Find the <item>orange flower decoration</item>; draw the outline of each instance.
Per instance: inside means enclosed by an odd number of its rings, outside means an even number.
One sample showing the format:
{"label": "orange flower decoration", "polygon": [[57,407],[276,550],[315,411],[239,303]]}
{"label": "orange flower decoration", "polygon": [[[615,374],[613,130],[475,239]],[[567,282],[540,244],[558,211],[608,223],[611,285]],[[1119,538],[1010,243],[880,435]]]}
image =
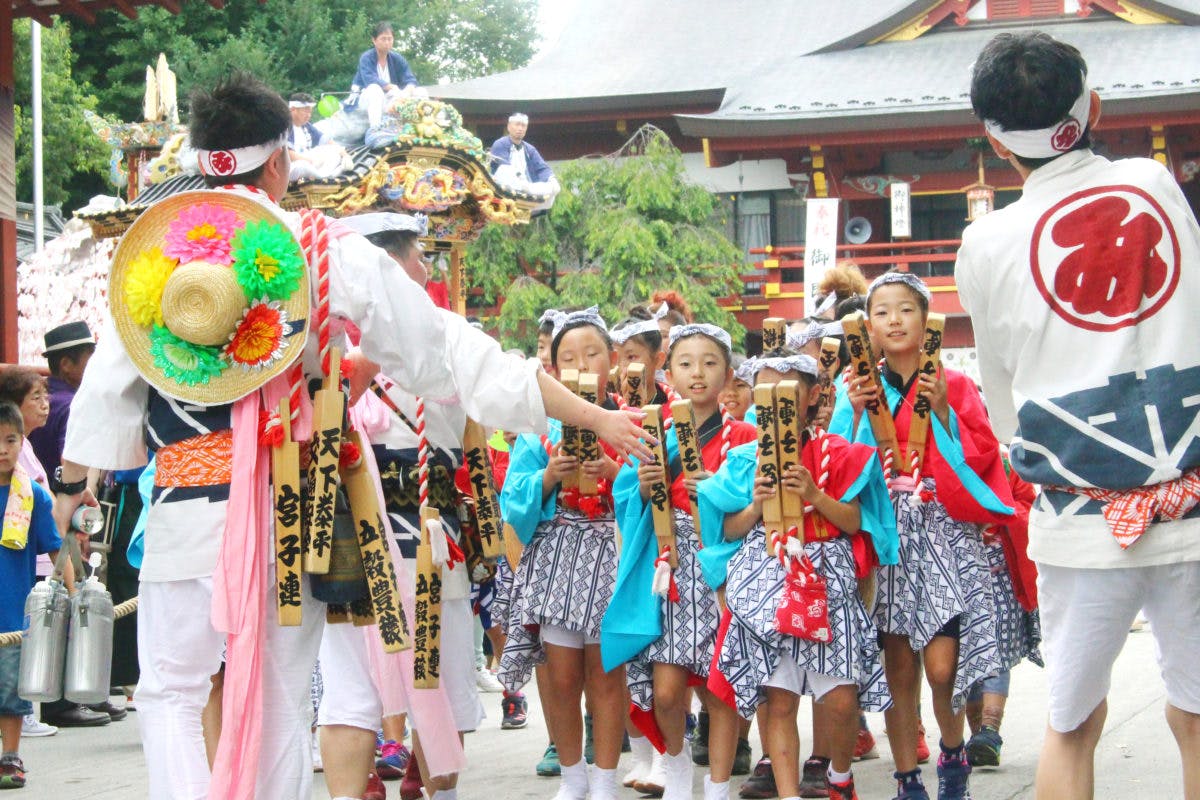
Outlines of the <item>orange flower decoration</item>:
{"label": "orange flower decoration", "polygon": [[246,368],[259,369],[273,363],[282,356],[283,344],[287,322],[286,313],[277,302],[254,301],[246,311],[224,350],[224,355],[232,362]]}

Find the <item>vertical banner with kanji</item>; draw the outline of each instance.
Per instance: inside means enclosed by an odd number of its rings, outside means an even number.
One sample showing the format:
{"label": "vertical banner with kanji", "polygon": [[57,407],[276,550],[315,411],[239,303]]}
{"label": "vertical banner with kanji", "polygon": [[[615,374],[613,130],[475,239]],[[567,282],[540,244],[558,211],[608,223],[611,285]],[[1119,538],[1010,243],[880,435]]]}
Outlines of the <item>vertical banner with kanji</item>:
{"label": "vertical banner with kanji", "polygon": [[910,184],[903,182],[892,182],[890,186],[891,232],[892,238],[911,238],[911,197]]}
{"label": "vertical banner with kanji", "polygon": [[806,225],[804,267],[805,296],[804,301],[805,316],[810,316],[815,313],[817,288],[821,281],[826,270],[835,263],[839,225],[838,200],[829,198],[813,198],[806,200]]}

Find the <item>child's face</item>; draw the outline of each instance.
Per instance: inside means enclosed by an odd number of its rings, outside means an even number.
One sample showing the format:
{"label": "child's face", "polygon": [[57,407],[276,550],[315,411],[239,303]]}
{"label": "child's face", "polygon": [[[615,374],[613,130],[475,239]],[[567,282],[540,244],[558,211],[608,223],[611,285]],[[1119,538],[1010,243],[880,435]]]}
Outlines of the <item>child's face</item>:
{"label": "child's face", "polygon": [[20,407],[26,431],[33,431],[43,426],[48,419],[49,407],[49,394],[45,383],[39,382],[26,395]]}
{"label": "child's face", "polygon": [[546,372],[552,372],[552,367],[550,355],[552,338],[550,333],[538,333],[536,355],[541,364]]}
{"label": "child's face", "polygon": [[800,385],[801,405],[809,410],[805,418],[805,425],[812,420],[814,407],[819,402],[821,394],[821,387],[812,376],[795,371],[780,372],[770,368],[761,368],[758,372],[756,378],[756,385],[777,384],[783,381],[797,381]]}
{"label": "child's face", "polygon": [[926,317],[914,292],[902,284],[883,285],[872,293],[868,317],[868,326],[872,341],[883,353],[885,357],[893,357],[911,355],[919,349],[923,341]]}
{"label": "child's face", "polygon": [[662,365],[664,354],[660,351],[651,351],[637,336],[616,347],[617,363],[621,370],[621,375],[625,374],[631,364],[638,363],[645,365],[650,375]]}
{"label": "child's face", "polygon": [[22,445],[23,439],[22,432],[12,425],[0,425],[0,473],[11,473],[15,468]]}
{"label": "child's face", "polygon": [[732,377],[732,372],[727,362],[722,348],[717,342],[705,335],[692,335],[677,341],[672,350],[668,371],[672,385],[682,398],[692,401],[694,405],[704,408],[717,406],[719,395]]}
{"label": "child's face", "polygon": [[727,411],[736,419],[740,421],[744,419],[746,413],[752,403],[752,387],[747,383],[735,377],[728,383],[719,395],[719,401],[723,407]]}
{"label": "child's face", "polygon": [[582,373],[593,373],[601,376],[602,382],[606,379],[615,357],[601,333],[591,325],[582,325],[565,332],[560,338],[555,368],[560,375],[563,370],[574,369]]}

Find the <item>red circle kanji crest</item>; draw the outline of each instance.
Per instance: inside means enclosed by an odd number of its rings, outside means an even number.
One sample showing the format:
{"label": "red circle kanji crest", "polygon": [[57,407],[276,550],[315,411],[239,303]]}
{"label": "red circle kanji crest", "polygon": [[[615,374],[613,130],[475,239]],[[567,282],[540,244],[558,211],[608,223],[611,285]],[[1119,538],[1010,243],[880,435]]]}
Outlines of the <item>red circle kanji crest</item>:
{"label": "red circle kanji crest", "polygon": [[1180,245],[1170,219],[1156,200],[1140,188],[1127,185],[1095,187],[1069,196],[1048,210],[1036,224],[1031,242],[1030,263],[1034,281],[1041,295],[1059,316],[1076,327],[1096,331],[1111,331],[1130,326],[1155,315],[1173,295],[1180,278]]}
{"label": "red circle kanji crest", "polygon": [[1082,133],[1082,128],[1077,120],[1070,118],[1061,123],[1055,131],[1051,138],[1051,145],[1057,152],[1065,152],[1071,149],[1078,141]]}
{"label": "red circle kanji crest", "polygon": [[233,153],[223,150],[218,150],[210,153],[208,157],[209,174],[220,176],[227,176],[236,174],[237,164],[237,160]]}

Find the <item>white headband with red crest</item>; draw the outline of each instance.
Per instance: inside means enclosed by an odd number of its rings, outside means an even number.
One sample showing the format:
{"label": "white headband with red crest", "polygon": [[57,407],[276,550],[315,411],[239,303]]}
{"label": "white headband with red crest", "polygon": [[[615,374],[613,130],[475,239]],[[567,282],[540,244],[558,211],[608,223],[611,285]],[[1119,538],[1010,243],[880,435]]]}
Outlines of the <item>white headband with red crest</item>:
{"label": "white headband with red crest", "polygon": [[262,144],[237,148],[214,150],[196,149],[200,172],[206,176],[227,177],[246,173],[264,164],[274,152],[288,144],[286,133],[276,139]]}
{"label": "white headband with red crest", "polygon": [[1078,142],[1088,127],[1091,103],[1091,91],[1084,79],[1082,91],[1064,119],[1049,127],[1037,130],[1004,130],[995,120],[984,120],[985,130],[997,141],[1016,155],[1031,159],[1053,158],[1072,149]]}

